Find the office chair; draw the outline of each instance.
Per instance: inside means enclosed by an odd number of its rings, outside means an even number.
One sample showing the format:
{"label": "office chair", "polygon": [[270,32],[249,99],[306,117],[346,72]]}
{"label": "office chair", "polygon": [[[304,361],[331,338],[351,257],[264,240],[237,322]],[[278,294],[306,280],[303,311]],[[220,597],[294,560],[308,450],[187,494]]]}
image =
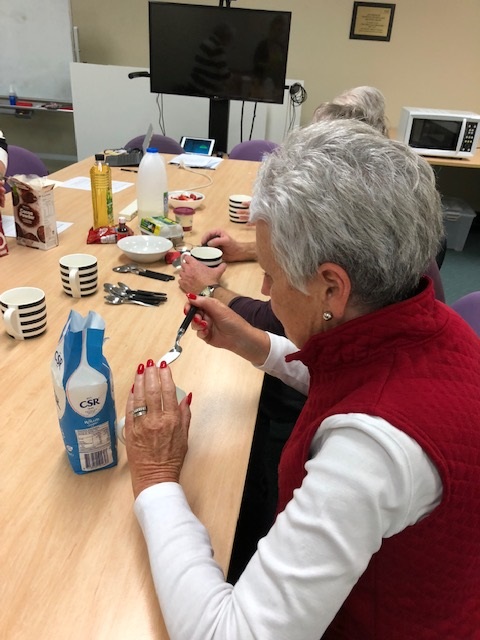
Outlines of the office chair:
{"label": "office chair", "polygon": [[264,155],[270,153],[279,146],[277,143],[266,140],[258,139],[241,142],[233,147],[229,155],[230,159],[261,161]]}
{"label": "office chair", "polygon": [[435,259],[439,269],[440,269],[444,261],[445,255],[446,255],[447,245],[447,240],[446,235],[443,239],[442,237],[440,248],[437,254]]}
{"label": "office chair", "polygon": [[478,336],[480,336],[480,291],[476,291],[465,295],[458,300],[451,304],[451,307],[469,324]]}
{"label": "office chair", "polygon": [[[32,174],[40,176],[46,176],[49,172],[42,160],[34,153],[25,148],[13,145],[8,145],[8,164],[6,174],[8,176],[12,176],[18,174]],[[7,192],[11,190],[6,182],[5,187]]]}
{"label": "office chair", "polygon": [[436,260],[432,260],[426,269],[425,274],[430,277],[433,281],[436,300],[437,299],[442,302],[445,302],[445,297],[443,285],[441,278],[439,267]]}
{"label": "office chair", "polygon": [[[160,153],[183,154],[183,149],[177,141],[170,137],[158,134],[154,134],[151,139],[149,146],[157,149]],[[129,149],[136,149],[134,148],[142,149],[142,145],[146,134],[139,136],[132,139],[124,145],[124,148]]]}

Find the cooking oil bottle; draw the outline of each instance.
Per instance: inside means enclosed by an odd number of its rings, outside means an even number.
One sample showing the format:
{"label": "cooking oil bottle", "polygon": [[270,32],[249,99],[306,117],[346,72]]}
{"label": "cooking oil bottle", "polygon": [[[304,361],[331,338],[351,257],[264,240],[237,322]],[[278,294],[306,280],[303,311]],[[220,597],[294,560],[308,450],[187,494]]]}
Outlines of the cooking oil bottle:
{"label": "cooking oil bottle", "polygon": [[93,228],[96,229],[103,227],[114,226],[112,191],[111,169],[105,162],[104,154],[95,154],[95,163],[90,170],[93,211]]}

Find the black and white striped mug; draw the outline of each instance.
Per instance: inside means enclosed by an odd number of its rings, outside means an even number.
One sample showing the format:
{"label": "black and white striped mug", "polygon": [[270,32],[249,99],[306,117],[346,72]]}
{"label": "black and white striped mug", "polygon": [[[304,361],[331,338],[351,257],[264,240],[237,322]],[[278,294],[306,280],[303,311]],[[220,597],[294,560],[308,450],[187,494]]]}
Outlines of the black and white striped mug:
{"label": "black and white striped mug", "polygon": [[78,253],[63,256],[59,260],[61,280],[65,293],[75,298],[78,298],[90,295],[97,291],[98,281],[98,271],[97,258],[89,254]]}
{"label": "black and white striped mug", "polygon": [[6,291],[0,294],[0,309],[3,315],[3,320],[7,333],[14,338],[19,340],[23,340],[41,335],[46,329],[47,321],[47,317],[45,293],[42,289],[34,287],[18,287]]}

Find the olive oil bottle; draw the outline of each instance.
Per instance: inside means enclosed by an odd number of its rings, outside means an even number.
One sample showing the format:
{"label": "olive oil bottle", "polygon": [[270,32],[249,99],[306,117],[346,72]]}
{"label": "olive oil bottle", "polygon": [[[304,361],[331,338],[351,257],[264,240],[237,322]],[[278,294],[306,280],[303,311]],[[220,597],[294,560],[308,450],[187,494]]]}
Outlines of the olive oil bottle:
{"label": "olive oil bottle", "polygon": [[95,154],[95,163],[90,170],[93,213],[93,228],[96,229],[103,227],[114,226],[112,191],[111,169],[105,162],[104,154]]}

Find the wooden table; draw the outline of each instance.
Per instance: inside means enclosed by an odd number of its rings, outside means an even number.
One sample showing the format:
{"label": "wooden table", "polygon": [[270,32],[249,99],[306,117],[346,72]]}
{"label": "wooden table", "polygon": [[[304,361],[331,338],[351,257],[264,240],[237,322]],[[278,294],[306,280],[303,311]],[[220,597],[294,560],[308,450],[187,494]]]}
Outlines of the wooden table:
{"label": "wooden table", "polygon": [[423,156],[432,166],[442,166],[458,168],[473,169],[480,169],[480,147],[476,149],[476,150],[474,155],[470,158],[442,158],[430,156]]}
{"label": "wooden table", "polygon": [[[132,274],[116,274],[111,267],[129,262],[115,245],[86,245],[87,232],[92,223],[91,192],[59,187],[54,188],[57,220],[75,223],[59,236],[59,246],[46,252],[17,245],[15,239],[9,238],[9,255],[0,259],[0,291],[17,286],[38,286],[46,292],[48,323],[47,333],[28,341],[13,340],[0,326],[0,356],[2,368],[2,405],[0,432],[1,527],[0,562],[0,637],[10,640],[126,640],[159,640],[167,637],[152,583],[143,537],[133,513],[133,498],[125,449],[119,443],[119,464],[114,468],[83,475],[73,474],[65,453],[56,412],[50,366],[57,342],[71,308],[84,315],[93,308],[107,321],[104,352],[113,372],[117,413],[121,417],[137,364],[160,356],[173,345],[186,299],[176,280],[165,283]],[[193,393],[189,449],[181,480],[192,508],[209,530],[216,559],[225,572],[228,568],[263,375],[241,359],[225,351],[206,346],[191,329],[182,340],[183,354],[172,366],[175,381],[184,391]],[[195,214],[193,234],[185,240],[197,245],[204,230],[219,225],[241,240],[254,238],[254,230],[228,221],[228,195],[234,193],[250,193],[258,165],[252,162],[225,160],[216,171],[205,172],[208,178],[168,165],[169,189],[198,189],[206,195],[205,207]],[[62,292],[58,266],[59,257],[72,251],[96,254],[99,265],[99,290],[92,297],[72,299]],[[165,290],[169,301],[158,309],[131,305],[109,306],[103,302],[103,284],[120,280],[135,288]],[[262,273],[257,263],[230,264],[224,279],[230,288],[260,298]],[[131,182],[133,186],[113,196],[115,213],[135,199],[135,174],[112,169],[113,179]],[[50,176],[60,181],[87,175],[93,160],[88,159]],[[173,273],[173,267],[156,263],[147,267]],[[10,195],[4,213],[12,214]],[[214,183],[205,188],[209,177]],[[132,224],[138,234],[136,220]]]}

